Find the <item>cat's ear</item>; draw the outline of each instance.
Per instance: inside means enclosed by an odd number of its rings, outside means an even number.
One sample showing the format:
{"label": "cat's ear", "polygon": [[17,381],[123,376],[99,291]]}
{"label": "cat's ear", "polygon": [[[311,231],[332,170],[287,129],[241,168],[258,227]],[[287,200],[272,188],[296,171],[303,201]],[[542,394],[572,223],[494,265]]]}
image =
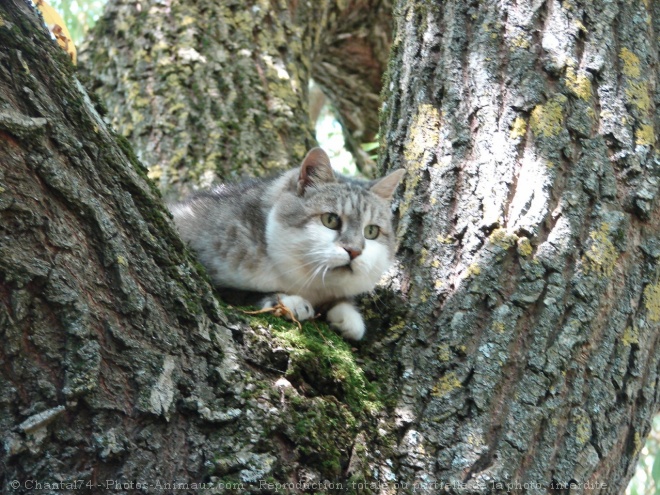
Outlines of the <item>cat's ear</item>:
{"label": "cat's ear", "polygon": [[405,173],[405,169],[398,169],[381,179],[373,182],[369,189],[373,193],[387,200],[391,199],[398,185]]}
{"label": "cat's ear", "polygon": [[314,148],[308,152],[302,163],[298,180],[297,189],[298,194],[302,196],[307,187],[326,182],[335,182],[335,176],[331,166],[329,157],[323,149],[319,148]]}

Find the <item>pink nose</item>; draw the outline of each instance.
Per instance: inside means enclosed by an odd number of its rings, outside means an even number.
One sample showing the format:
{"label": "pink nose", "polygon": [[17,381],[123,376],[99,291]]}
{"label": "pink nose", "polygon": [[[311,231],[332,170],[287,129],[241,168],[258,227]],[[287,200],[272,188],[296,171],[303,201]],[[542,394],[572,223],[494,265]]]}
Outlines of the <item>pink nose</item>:
{"label": "pink nose", "polygon": [[357,250],[348,248],[344,248],[347,253],[348,253],[351,260],[355,259],[357,257],[361,254],[361,250]]}

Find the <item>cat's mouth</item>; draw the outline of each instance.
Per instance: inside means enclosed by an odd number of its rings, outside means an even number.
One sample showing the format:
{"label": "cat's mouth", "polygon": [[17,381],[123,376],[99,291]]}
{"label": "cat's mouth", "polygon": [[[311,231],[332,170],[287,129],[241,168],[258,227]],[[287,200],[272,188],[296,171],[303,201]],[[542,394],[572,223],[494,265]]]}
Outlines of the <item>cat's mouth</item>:
{"label": "cat's mouth", "polygon": [[333,271],[345,272],[349,272],[353,273],[353,269],[351,265],[351,262],[350,262],[345,265],[342,265],[334,268]]}

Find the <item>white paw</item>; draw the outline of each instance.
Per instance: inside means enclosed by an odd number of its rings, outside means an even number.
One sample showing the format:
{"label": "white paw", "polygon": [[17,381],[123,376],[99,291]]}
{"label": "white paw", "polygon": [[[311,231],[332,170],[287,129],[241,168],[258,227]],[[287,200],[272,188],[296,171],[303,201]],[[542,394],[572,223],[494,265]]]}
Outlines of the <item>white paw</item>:
{"label": "white paw", "polygon": [[[276,296],[265,299],[262,304],[262,309],[276,307],[278,302],[284,306],[289,310],[296,320],[303,321],[312,318],[315,314],[312,304],[301,296],[295,295],[277,294]],[[284,315],[289,320],[291,315],[285,312]]]}
{"label": "white paw", "polygon": [[338,304],[328,311],[327,316],[327,320],[332,326],[336,327],[344,338],[352,340],[360,340],[363,336],[365,332],[365,324],[360,314],[352,304],[347,302],[343,302]]}

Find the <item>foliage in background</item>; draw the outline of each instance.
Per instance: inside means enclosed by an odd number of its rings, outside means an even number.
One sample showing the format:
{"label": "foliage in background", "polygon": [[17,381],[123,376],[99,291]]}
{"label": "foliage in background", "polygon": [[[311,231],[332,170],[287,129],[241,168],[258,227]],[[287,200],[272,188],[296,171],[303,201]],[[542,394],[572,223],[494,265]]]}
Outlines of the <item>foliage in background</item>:
{"label": "foliage in background", "polygon": [[[649,495],[660,494],[660,438],[660,414],[654,418],[652,431],[642,451],[635,475],[632,479],[626,491],[626,495]],[[106,0],[49,0],[50,5],[58,11],[64,20],[76,45],[80,44],[87,30],[91,28],[102,13]],[[333,164],[341,173],[355,174],[355,164],[350,154],[345,150],[342,131],[339,123],[330,108],[326,105],[317,122],[317,138],[321,145],[327,148],[332,158]],[[367,153],[374,150],[378,143],[368,143],[364,149]]]}
{"label": "foliage in background", "polygon": [[637,467],[636,472],[629,485],[625,495],[656,495],[660,493],[660,415],[657,415],[653,420],[651,432],[641,453],[640,460]]}
{"label": "foliage in background", "polygon": [[61,15],[69,30],[73,41],[77,46],[82,41],[87,30],[91,28],[99,17],[107,0],[48,0],[48,3]]}

